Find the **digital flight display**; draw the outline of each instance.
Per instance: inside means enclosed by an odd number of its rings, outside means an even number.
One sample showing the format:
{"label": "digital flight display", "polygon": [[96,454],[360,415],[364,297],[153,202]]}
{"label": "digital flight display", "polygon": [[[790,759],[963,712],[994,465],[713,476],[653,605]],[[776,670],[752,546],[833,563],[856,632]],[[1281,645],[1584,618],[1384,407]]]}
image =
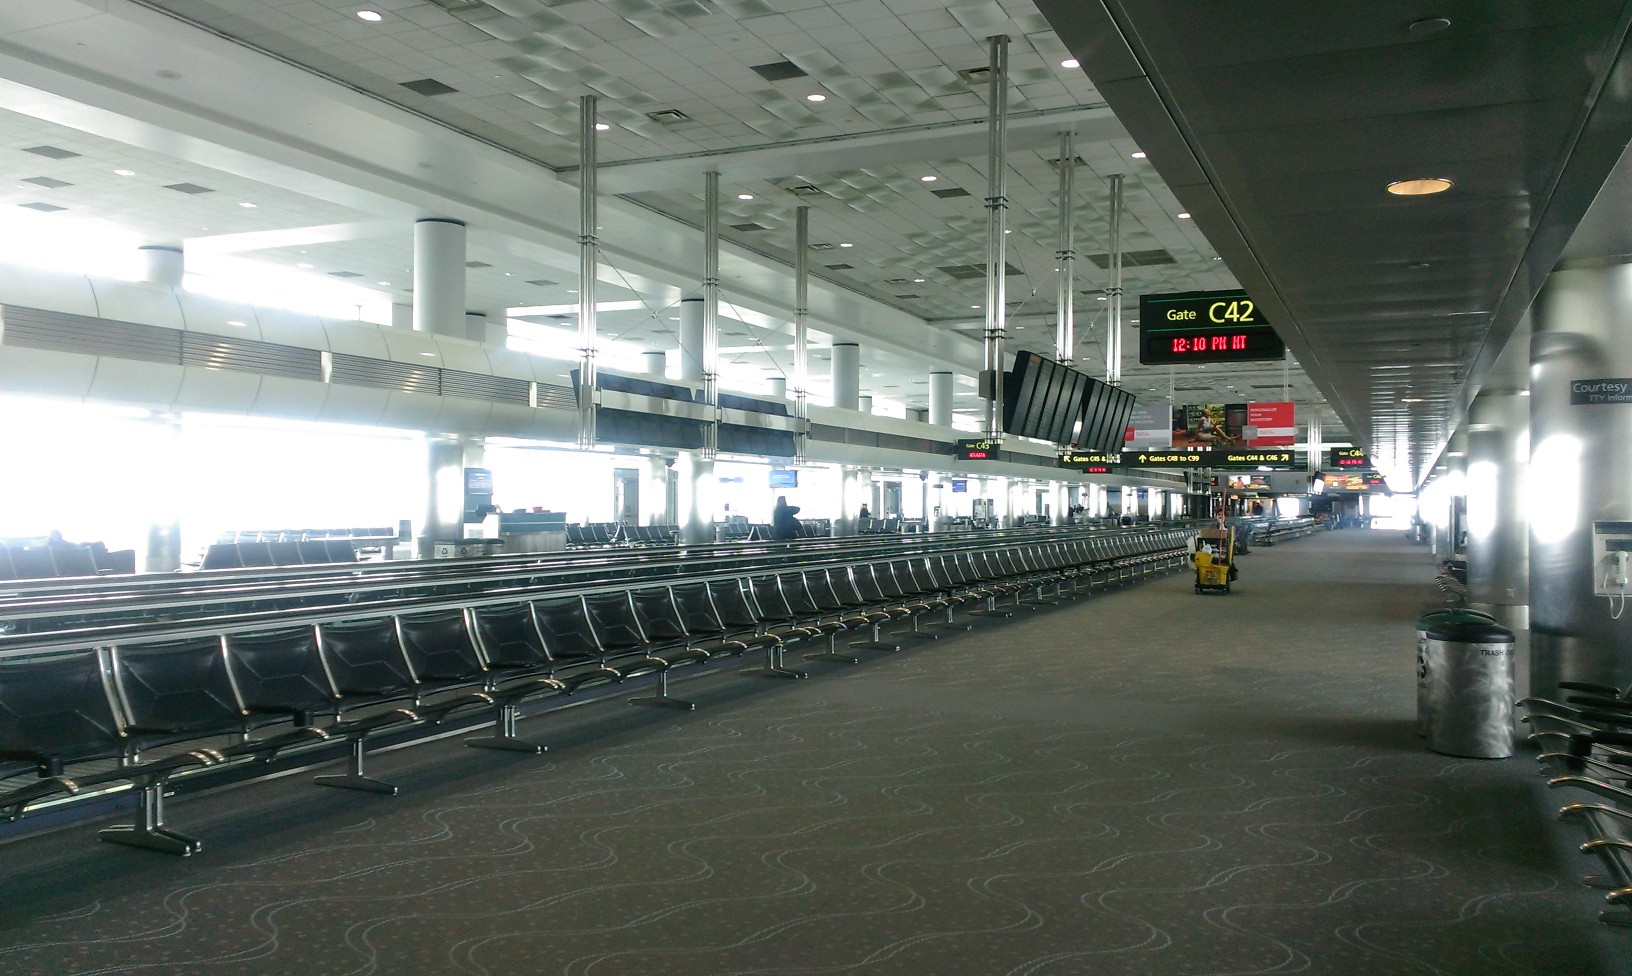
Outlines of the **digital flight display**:
{"label": "digital flight display", "polygon": [[997,446],[992,441],[985,439],[961,439],[956,442],[955,450],[956,456],[959,460],[986,460],[995,458]]}
{"label": "digital flight display", "polygon": [[1273,360],[1284,358],[1286,346],[1262,315],[1257,305],[1244,291],[1223,291],[1142,295],[1140,301],[1140,362],[1145,365]]}
{"label": "digital flight display", "polygon": [[1329,452],[1329,466],[1336,468],[1359,469],[1368,469],[1372,466],[1369,457],[1365,450],[1358,448],[1332,448]]}

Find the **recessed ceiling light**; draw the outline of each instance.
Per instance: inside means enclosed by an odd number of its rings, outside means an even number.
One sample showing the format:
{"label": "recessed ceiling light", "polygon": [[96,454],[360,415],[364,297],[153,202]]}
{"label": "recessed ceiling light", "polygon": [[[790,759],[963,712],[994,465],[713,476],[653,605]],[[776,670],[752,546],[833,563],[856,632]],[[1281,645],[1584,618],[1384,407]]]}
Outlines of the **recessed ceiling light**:
{"label": "recessed ceiling light", "polygon": [[1407,32],[1419,36],[1437,33],[1449,28],[1452,22],[1448,18],[1437,16],[1414,21],[1407,25]]}
{"label": "recessed ceiling light", "polygon": [[1450,189],[1455,184],[1450,179],[1435,177],[1396,181],[1388,184],[1386,189],[1391,194],[1403,196],[1429,195],[1443,192]]}
{"label": "recessed ceiling light", "polygon": [[599,123],[599,122],[595,124],[595,129],[598,131],[607,131],[612,127],[606,123]]}
{"label": "recessed ceiling light", "polygon": [[1178,219],[1190,219],[1192,215],[1188,212],[1180,212],[1176,215]]}
{"label": "recessed ceiling light", "polygon": [[738,200],[747,201],[752,200],[755,198],[753,194],[749,193],[740,193],[736,195]]}
{"label": "recessed ceiling light", "polygon": [[311,263],[300,262],[302,263],[297,263],[296,267],[303,269],[310,269],[314,267]]}
{"label": "recessed ceiling light", "polygon": [[1138,159],[1143,159],[1147,158],[1147,153],[1143,151],[1136,151],[1131,154],[1131,158]]}
{"label": "recessed ceiling light", "polygon": [[390,282],[386,281],[378,281],[376,285],[388,287],[390,286]]}
{"label": "recessed ceiling light", "polygon": [[1107,297],[1103,295],[1096,296],[1096,301],[1106,301]]}
{"label": "recessed ceiling light", "polygon": [[913,281],[915,283],[923,283],[928,280],[924,278],[914,278]]}
{"label": "recessed ceiling light", "polygon": [[432,352],[423,352],[419,354],[422,356],[434,358],[436,354]]}
{"label": "recessed ceiling light", "polygon": [[1219,256],[1212,256],[1210,259],[1211,261],[1216,262],[1222,261],[1222,258]]}
{"label": "recessed ceiling light", "polygon": [[818,93],[810,93],[812,94],[807,94],[806,99],[811,102],[822,102],[826,100],[826,96]]}
{"label": "recessed ceiling light", "polygon": [[252,202],[245,201],[239,203],[239,206],[245,208],[249,209],[253,209],[258,207],[258,205]]}
{"label": "recessed ceiling light", "polygon": [[136,175],[135,171],[121,168],[113,171],[115,175],[127,177]]}
{"label": "recessed ceiling light", "polygon": [[1080,63],[1078,59],[1070,58],[1059,63],[1061,67],[1069,69],[1076,69],[1080,67]]}
{"label": "recessed ceiling light", "polygon": [[854,246],[853,243],[847,242],[841,242],[838,247],[845,248],[850,248]]}
{"label": "recessed ceiling light", "polygon": [[1012,233],[1012,229],[1005,229],[1004,232],[1006,234],[1010,234]]}
{"label": "recessed ceiling light", "polygon": [[934,175],[927,175],[920,177],[920,182],[934,182],[938,180],[938,176]]}
{"label": "recessed ceiling light", "polygon": [[370,23],[380,22],[383,18],[382,14],[373,10],[366,9],[357,11],[356,16],[360,19]]}
{"label": "recessed ceiling light", "polygon": [[1406,403],[1419,403],[1424,401],[1420,398],[1412,398],[1409,397],[1405,398],[1401,398],[1399,402]]}

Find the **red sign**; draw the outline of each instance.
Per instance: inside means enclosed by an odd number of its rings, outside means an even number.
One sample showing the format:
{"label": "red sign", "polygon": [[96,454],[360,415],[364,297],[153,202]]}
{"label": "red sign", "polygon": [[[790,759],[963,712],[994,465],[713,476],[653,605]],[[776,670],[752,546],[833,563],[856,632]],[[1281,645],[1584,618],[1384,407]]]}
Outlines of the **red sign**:
{"label": "red sign", "polygon": [[1245,442],[1247,447],[1291,447],[1296,441],[1296,428],[1294,406],[1293,402],[1254,402],[1247,405],[1247,426],[1252,429],[1252,435]]}

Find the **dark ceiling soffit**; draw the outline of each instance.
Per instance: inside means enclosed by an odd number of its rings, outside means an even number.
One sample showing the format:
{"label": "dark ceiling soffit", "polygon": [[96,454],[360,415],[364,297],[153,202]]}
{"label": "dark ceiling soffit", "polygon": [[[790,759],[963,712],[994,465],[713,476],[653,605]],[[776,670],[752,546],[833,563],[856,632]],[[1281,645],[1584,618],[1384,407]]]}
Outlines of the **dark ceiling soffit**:
{"label": "dark ceiling soffit", "polygon": [[[1488,371],[1493,368],[1551,272],[1555,269],[1577,227],[1589,216],[1601,190],[1632,142],[1632,3],[1623,7],[1616,29],[1605,46],[1608,67],[1585,106],[1563,166],[1543,204],[1531,239],[1492,317],[1491,328],[1471,364],[1468,377],[1457,396],[1455,424],[1461,424]],[[1612,220],[1623,221],[1628,202],[1612,198],[1602,204],[1613,211]]]}

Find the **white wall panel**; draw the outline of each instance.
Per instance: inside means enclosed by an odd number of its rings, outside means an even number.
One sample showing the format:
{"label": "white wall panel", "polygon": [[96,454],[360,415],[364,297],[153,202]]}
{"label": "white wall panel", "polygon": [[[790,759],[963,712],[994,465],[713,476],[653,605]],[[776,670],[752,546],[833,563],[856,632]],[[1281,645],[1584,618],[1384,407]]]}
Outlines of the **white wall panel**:
{"label": "white wall panel", "polygon": [[40,395],[82,398],[89,395],[97,368],[97,358],[90,356],[70,353],[5,346],[0,346],[0,395]]}
{"label": "white wall panel", "polygon": [[[255,308],[249,305],[203,295],[183,292],[177,295],[184,326],[188,331],[222,335],[234,338],[257,340],[264,339]],[[230,325],[237,321],[242,325]]]}
{"label": "white wall panel", "polygon": [[182,383],[174,404],[177,409],[196,410],[226,413],[247,413],[253,410],[263,378],[238,372],[200,367],[184,367]]}
{"label": "white wall panel", "polygon": [[100,315],[105,318],[128,322],[159,326],[180,330],[185,328],[180,305],[174,292],[142,283],[121,282],[102,279],[93,282]]}
{"label": "white wall panel", "polygon": [[434,339],[440,355],[439,365],[446,368],[484,374],[491,373],[491,364],[485,348],[479,343],[445,336],[439,336]]}
{"label": "white wall panel", "polygon": [[436,425],[441,412],[441,398],[432,395],[392,392],[388,396],[388,404],[379,422],[388,426],[432,432],[443,432]]}
{"label": "white wall panel", "polygon": [[324,320],[323,325],[327,339],[326,346],[330,352],[382,359],[391,358],[383,333],[379,327],[361,323]]}
{"label": "white wall panel", "polygon": [[331,384],[328,388],[328,394],[321,410],[320,419],[333,422],[368,425],[381,423],[388,405],[390,394],[385,390],[352,386],[341,384]]}
{"label": "white wall panel", "polygon": [[175,402],[184,373],[183,367],[102,357],[98,357],[95,375],[88,392],[89,398],[124,403],[138,403],[167,408]]}
{"label": "white wall panel", "polygon": [[268,376],[261,379],[260,388],[251,412],[256,416],[275,417],[289,419],[314,420],[319,418],[329,389],[328,385],[319,382]]}
{"label": "white wall panel", "polygon": [[10,304],[94,316],[98,314],[96,294],[90,279],[81,275],[58,274],[0,265],[0,303]]}

